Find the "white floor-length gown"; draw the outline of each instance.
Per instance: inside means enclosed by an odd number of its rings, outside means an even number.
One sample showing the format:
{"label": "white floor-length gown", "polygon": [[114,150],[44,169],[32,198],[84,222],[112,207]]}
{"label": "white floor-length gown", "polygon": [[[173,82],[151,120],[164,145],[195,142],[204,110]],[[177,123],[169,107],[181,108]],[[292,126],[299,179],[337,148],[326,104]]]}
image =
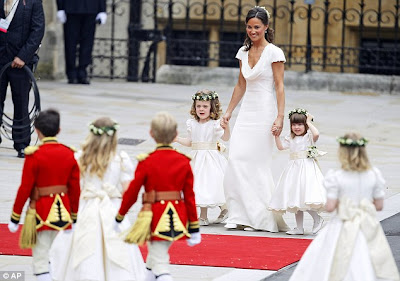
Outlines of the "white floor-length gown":
{"label": "white floor-length gown", "polygon": [[355,172],[340,170],[327,172],[324,182],[328,199],[339,199],[338,213],[320,232],[306,250],[289,281],[305,280],[310,281],[365,281],[400,280],[399,273],[390,248],[380,224],[376,217],[375,207],[372,203],[374,199],[380,199],[384,197],[385,182],[379,170],[375,168],[364,172]]}
{"label": "white floor-length gown", "polygon": [[[113,229],[113,223],[120,207],[122,194],[122,187],[121,183],[132,180],[134,169],[133,165],[126,152],[120,152],[111,161],[102,179],[97,176],[86,173],[81,177],[81,194],[77,222],[71,234],[65,231],[59,233],[52,245],[50,252],[50,263],[52,280],[63,281],[141,281],[145,279],[146,268],[140,251],[137,245],[125,243],[118,232]],[[122,232],[130,227],[130,222],[126,218],[120,225]]]}
{"label": "white floor-length gown", "polygon": [[274,81],[272,67],[272,62],[285,62],[285,56],[281,49],[270,43],[264,49],[256,65],[252,69],[248,63],[248,51],[244,51],[244,46],[239,50],[236,56],[242,63],[242,73],[246,81],[246,89],[238,116],[232,134],[227,168],[224,179],[224,188],[229,212],[229,216],[226,222],[241,225],[249,226],[255,229],[275,232],[288,229],[281,216],[268,210],[268,205],[274,188],[274,184],[271,169],[272,152],[274,139],[271,132],[271,128],[277,115],[277,106],[274,91]]}

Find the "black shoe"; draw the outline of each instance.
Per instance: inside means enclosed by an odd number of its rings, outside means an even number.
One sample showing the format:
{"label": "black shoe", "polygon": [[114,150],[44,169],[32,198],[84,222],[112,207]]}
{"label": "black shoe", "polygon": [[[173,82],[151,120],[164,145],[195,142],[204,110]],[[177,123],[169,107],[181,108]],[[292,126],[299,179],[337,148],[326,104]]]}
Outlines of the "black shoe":
{"label": "black shoe", "polygon": [[25,158],[25,156],[24,149],[21,149],[17,151],[18,153],[17,157],[20,158]]}
{"label": "black shoe", "polygon": [[90,84],[90,80],[86,77],[84,78],[79,78],[78,83],[79,81],[79,84],[89,85]]}
{"label": "black shoe", "polygon": [[74,79],[68,79],[68,84],[78,84],[78,79],[76,78],[72,78]]}

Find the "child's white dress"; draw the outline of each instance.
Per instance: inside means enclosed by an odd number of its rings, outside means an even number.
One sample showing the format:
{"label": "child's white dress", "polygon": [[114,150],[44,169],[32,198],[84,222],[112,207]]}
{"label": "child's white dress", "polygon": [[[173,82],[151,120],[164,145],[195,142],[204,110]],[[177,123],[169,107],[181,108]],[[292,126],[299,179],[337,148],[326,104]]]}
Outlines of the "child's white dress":
{"label": "child's white dress", "polygon": [[354,172],[341,170],[329,171],[324,180],[328,199],[339,199],[338,213],[320,232],[307,249],[291,277],[291,281],[305,280],[310,281],[358,281],[399,280],[399,273],[390,248],[380,224],[376,217],[376,209],[372,203],[374,199],[383,199],[385,182],[379,170],[374,168],[364,172]]}
{"label": "child's white dress", "polygon": [[310,210],[317,211],[323,211],[326,200],[326,193],[323,184],[323,176],[317,162],[314,158],[307,158],[307,151],[308,147],[314,145],[312,132],[309,129],[304,136],[296,136],[292,139],[290,135],[285,137],[282,142],[284,149],[290,149],[290,159],[287,166],[281,175],[270,201],[269,209],[280,212],[288,211],[295,213],[299,210],[302,211]]}
{"label": "child's white dress", "polygon": [[186,121],[188,135],[192,142],[192,149],[191,153],[192,159],[191,163],[194,176],[194,188],[196,205],[200,207],[210,207],[221,206],[226,203],[225,199],[223,185],[223,178],[227,163],[226,159],[218,149],[218,142],[224,133],[223,129],[220,125],[220,120],[210,120],[205,123],[200,123],[194,119],[190,119]]}
{"label": "child's white dress", "polygon": [[[80,203],[77,222],[73,229],[72,235],[66,231],[60,232],[53,243],[50,253],[51,270],[52,280],[80,281],[79,280],[141,281],[145,279],[146,268],[140,251],[137,245],[125,243],[113,228],[115,217],[118,212],[121,203],[122,191],[121,183],[132,180],[134,172],[133,164],[125,152],[120,152],[110,163],[102,180],[96,175],[85,174],[81,178],[81,190]],[[122,231],[130,227],[129,221],[125,220],[119,225]],[[77,159],[80,156],[78,152]]]}

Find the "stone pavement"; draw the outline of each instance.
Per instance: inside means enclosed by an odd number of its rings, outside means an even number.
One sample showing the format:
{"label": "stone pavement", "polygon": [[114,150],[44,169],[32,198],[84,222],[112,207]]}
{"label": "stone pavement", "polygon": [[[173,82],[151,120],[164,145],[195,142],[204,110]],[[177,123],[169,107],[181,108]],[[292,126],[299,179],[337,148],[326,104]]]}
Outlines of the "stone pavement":
{"label": "stone pavement", "polygon": [[[149,124],[152,117],[156,112],[163,110],[171,112],[178,121],[180,134],[186,135],[185,122],[189,117],[192,96],[198,89],[207,88],[207,85],[176,85],[94,81],[90,86],[78,85],[69,85],[63,82],[38,81],[43,109],[54,107],[61,111],[61,130],[59,141],[78,148],[88,133],[87,124],[96,118],[102,116],[110,116],[120,123],[119,138],[139,140],[145,141],[137,145],[120,144],[119,149],[126,150],[133,160],[135,155],[153,149],[154,143],[149,136]],[[295,107],[306,107],[315,117],[315,124],[322,134],[318,144],[320,149],[329,152],[320,161],[323,173],[338,166],[336,154],[337,148],[336,137],[352,130],[360,131],[369,140],[368,151],[373,164],[379,167],[387,180],[387,197],[385,209],[379,213],[379,219],[382,220],[398,213],[400,209],[400,176],[398,172],[400,153],[399,133],[400,129],[398,110],[400,103],[400,97],[374,93],[343,93],[339,92],[286,90],[286,112]],[[0,188],[0,223],[8,223],[14,198],[20,181],[23,160],[16,158],[16,153],[12,148],[12,142],[3,138],[0,148],[0,177],[2,181]],[[278,276],[272,271],[211,267],[171,265],[174,281],[209,281],[261,280],[269,277]],[[32,274],[31,257],[0,256],[0,271],[9,270],[24,270],[27,280],[35,280]],[[201,228],[202,233],[275,237],[289,237],[283,233],[275,234],[264,232],[226,231],[221,224]],[[272,170],[276,182],[289,157],[287,153],[274,150],[273,157],[274,164]],[[225,110],[232,92],[233,86],[216,86],[212,88],[220,94],[222,106]],[[310,234],[312,223],[311,218],[306,215],[305,220],[307,235],[296,238],[314,238]],[[295,226],[294,215],[286,214],[285,219],[291,227]],[[8,113],[12,110],[11,97],[8,95],[4,112]],[[136,214],[140,206],[135,206],[130,213],[131,220]],[[217,217],[218,211],[213,208],[210,213],[211,220]],[[286,119],[283,134],[289,133],[288,120]],[[324,219],[329,222],[330,214],[323,214]],[[176,146],[181,150],[188,151],[185,147]],[[230,126],[234,127],[235,115]],[[36,140],[35,135],[32,140],[33,145]]]}

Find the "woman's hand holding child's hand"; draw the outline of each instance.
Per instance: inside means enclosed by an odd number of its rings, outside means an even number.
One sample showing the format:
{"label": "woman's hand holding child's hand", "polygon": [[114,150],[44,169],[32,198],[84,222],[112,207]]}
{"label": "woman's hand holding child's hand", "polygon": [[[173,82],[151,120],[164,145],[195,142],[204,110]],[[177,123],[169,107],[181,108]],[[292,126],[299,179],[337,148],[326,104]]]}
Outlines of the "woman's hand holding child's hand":
{"label": "woman's hand holding child's hand", "polygon": [[229,125],[229,120],[225,120],[223,117],[220,121],[220,124],[223,129],[226,129]]}

